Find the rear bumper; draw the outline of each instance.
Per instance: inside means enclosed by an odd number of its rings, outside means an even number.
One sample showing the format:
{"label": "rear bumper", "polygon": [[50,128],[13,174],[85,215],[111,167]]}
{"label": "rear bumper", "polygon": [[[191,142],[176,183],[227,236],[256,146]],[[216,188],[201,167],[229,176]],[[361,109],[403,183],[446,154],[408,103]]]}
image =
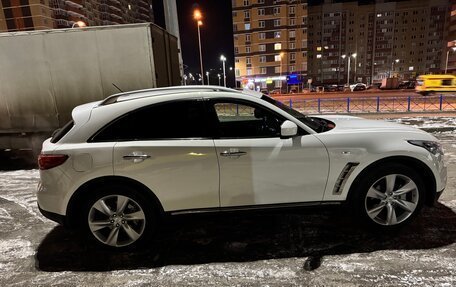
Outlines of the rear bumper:
{"label": "rear bumper", "polygon": [[65,216],[47,211],[42,209],[38,203],[38,207],[42,215],[49,219],[62,225],[67,225],[67,220],[66,216]]}

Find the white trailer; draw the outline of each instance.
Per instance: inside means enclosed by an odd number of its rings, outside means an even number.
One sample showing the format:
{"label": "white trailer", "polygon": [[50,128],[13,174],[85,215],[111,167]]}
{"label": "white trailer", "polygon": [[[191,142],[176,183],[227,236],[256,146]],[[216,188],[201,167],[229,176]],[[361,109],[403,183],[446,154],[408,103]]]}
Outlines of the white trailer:
{"label": "white trailer", "polygon": [[72,109],[79,104],[102,99],[119,91],[114,85],[125,91],[181,84],[177,38],[153,23],[80,28],[8,33],[0,33],[0,150],[11,149],[32,149],[38,153],[43,139],[47,137],[56,129],[63,126],[69,119]]}

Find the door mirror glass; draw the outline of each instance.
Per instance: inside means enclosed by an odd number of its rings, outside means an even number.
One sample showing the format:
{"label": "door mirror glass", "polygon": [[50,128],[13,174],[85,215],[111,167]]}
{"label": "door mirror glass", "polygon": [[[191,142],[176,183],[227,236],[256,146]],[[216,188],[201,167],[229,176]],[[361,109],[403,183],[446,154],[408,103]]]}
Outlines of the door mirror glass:
{"label": "door mirror glass", "polygon": [[281,126],[281,136],[284,137],[291,137],[297,135],[298,128],[296,124],[288,120],[285,120]]}

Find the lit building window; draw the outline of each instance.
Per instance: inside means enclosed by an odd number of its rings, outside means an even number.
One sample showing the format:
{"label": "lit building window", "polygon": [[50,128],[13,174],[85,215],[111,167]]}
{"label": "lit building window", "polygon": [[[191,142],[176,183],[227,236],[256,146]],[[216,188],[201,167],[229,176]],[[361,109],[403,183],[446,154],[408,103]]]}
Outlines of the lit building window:
{"label": "lit building window", "polygon": [[281,50],[282,48],[282,47],[281,43],[275,43],[274,45],[274,49],[277,50]]}

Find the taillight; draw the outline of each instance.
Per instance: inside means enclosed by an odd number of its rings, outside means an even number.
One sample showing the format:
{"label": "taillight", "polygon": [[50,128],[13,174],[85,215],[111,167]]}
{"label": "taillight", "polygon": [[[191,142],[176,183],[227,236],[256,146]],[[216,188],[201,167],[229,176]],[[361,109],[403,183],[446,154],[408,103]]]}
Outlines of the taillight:
{"label": "taillight", "polygon": [[39,169],[44,170],[50,169],[58,166],[62,164],[68,159],[68,155],[58,154],[40,154],[38,157],[38,161]]}

